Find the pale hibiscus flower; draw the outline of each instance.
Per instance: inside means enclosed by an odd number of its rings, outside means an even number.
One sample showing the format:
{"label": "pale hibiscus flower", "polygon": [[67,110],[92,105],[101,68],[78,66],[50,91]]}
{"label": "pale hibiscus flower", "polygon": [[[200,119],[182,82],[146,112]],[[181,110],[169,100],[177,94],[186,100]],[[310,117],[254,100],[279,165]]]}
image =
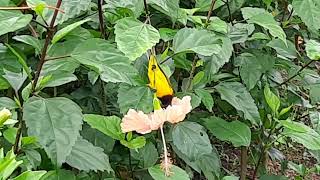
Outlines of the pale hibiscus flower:
{"label": "pale hibiscus flower", "polygon": [[165,122],[169,122],[173,124],[183,121],[188,113],[192,110],[191,101],[191,96],[186,96],[181,99],[174,97],[172,100],[171,105],[165,108],[161,108],[159,100],[155,94],[154,103],[154,112],[146,114],[141,111],[137,111],[133,109],[130,109],[127,114],[123,117],[122,122],[120,125],[123,133],[134,131],[138,133],[143,134],[149,133],[153,130],[157,130],[160,129],[163,145],[164,154],[160,157],[162,158],[160,166],[164,172],[165,176],[169,176],[172,174],[171,169],[172,165],[172,161],[170,157],[170,153],[167,152],[167,148],[164,134],[163,129],[163,125]]}
{"label": "pale hibiscus flower", "polygon": [[128,113],[123,117],[121,125],[122,132],[126,133],[127,132],[136,131],[137,133],[144,134],[149,133],[153,130],[159,129],[165,122],[176,123],[184,120],[186,116],[192,109],[191,102],[191,96],[186,96],[181,99],[174,97],[171,104],[167,107],[163,109],[161,108],[149,114],[146,114],[141,111],[137,111],[133,109],[129,109]]}

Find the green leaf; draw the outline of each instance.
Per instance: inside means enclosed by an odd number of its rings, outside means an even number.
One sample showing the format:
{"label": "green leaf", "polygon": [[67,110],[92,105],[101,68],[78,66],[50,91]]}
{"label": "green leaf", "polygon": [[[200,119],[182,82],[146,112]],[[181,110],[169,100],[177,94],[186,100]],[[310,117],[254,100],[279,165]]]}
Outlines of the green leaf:
{"label": "green leaf", "polygon": [[194,122],[182,122],[175,126],[172,132],[173,143],[177,148],[180,151],[188,157],[191,161],[195,161],[199,157],[204,154],[207,154],[212,152],[212,147],[210,141],[206,132],[202,126]]}
{"label": "green leaf", "polygon": [[40,180],[41,177],[45,174],[46,174],[46,171],[26,171],[24,172],[18,176],[13,179],[14,180]]}
{"label": "green leaf", "polygon": [[311,111],[310,113],[309,111],[309,117],[313,127],[313,129],[319,133],[320,133],[320,112],[315,111]]}
{"label": "green leaf", "polygon": [[50,158],[55,165],[60,166],[66,159],[77,139],[79,135],[79,131],[81,128],[83,116],[80,108],[77,104],[70,100],[66,98],[60,97],[50,98],[46,99],[37,97],[32,97],[24,104],[24,110],[23,119],[25,120],[28,131],[29,136],[35,136]]}
{"label": "green leaf", "polygon": [[109,155],[112,151],[114,147],[116,140],[110,137],[105,135],[105,134],[98,130],[90,127],[89,125],[84,125],[82,130],[81,132],[81,136],[85,139],[87,140],[95,146],[97,146],[103,148],[105,153]]}
{"label": "green leaf", "polygon": [[152,111],[153,109],[153,95],[150,89],[146,86],[131,86],[122,84],[119,89],[118,92],[118,102],[120,110],[121,113],[126,114],[129,109],[133,109],[143,111],[144,113],[148,113]]}
{"label": "green leaf", "polygon": [[159,31],[160,35],[160,39],[161,39],[166,42],[172,40],[178,31],[179,30],[174,29],[164,28],[160,28]]}
{"label": "green leaf", "polygon": [[147,0],[148,4],[151,4],[152,7],[164,14],[170,17],[174,25],[177,21],[178,21],[185,25],[187,22],[187,15],[185,11],[179,7],[179,0]]}
{"label": "green leaf", "polygon": [[266,101],[268,105],[275,114],[278,115],[278,113],[280,106],[280,100],[278,96],[273,93],[270,89],[268,85],[266,85],[264,89],[264,96]]}
{"label": "green leaf", "polygon": [[[312,150],[320,150],[320,135],[314,130],[307,126],[302,123],[295,122],[291,122],[292,125],[294,125],[294,131],[292,128],[288,128],[288,126],[285,128],[283,134],[288,137],[289,137],[294,141],[300,143],[306,148]],[[299,131],[300,129],[304,129],[304,132],[301,132],[297,131],[297,127],[299,127]]]}
{"label": "green leaf", "polygon": [[143,136],[139,136],[135,138],[130,140],[131,141],[121,140],[120,139],[120,143],[126,147],[130,149],[136,149],[144,147],[146,143],[146,138]]}
{"label": "green leaf", "polygon": [[306,49],[307,55],[310,59],[315,60],[320,60],[320,43],[314,40],[309,40],[306,44]]}
{"label": "green leaf", "polygon": [[68,164],[77,169],[87,171],[92,170],[97,172],[98,170],[102,171],[106,170],[110,173],[112,171],[111,167],[109,163],[109,157],[104,153],[102,148],[94,146],[89,142],[81,137],[79,137],[76,142],[74,146],[72,148],[71,153],[67,156],[66,161]]}
{"label": "green leaf", "polygon": [[[91,0],[73,0],[71,1],[62,1],[62,3],[60,7],[60,9],[64,10],[64,13],[58,13],[55,23],[56,24],[61,24],[69,19],[81,14],[82,12],[87,10],[90,8]],[[43,13],[44,19],[48,22],[50,22],[52,18],[54,11],[51,9],[45,8]],[[42,0],[48,5],[54,6],[58,3],[57,2],[56,0]],[[42,20],[39,21],[42,22]]]}
{"label": "green leaf", "polygon": [[239,121],[236,121],[228,122],[218,117],[213,117],[206,119],[205,120],[205,125],[215,137],[222,141],[228,141],[232,143],[235,147],[245,146],[249,146],[250,145],[251,137],[251,132],[249,127],[245,124]]}
{"label": "green leaf", "polygon": [[17,91],[20,89],[24,82],[27,78],[27,75],[23,69],[22,72],[19,72],[17,73],[4,69],[3,70],[5,74],[3,76],[9,83],[14,90]]}
{"label": "green leaf", "polygon": [[40,41],[36,38],[32,36],[28,35],[17,35],[19,36],[15,36],[11,39],[13,39],[20,42],[30,45],[35,48],[35,50],[36,54],[40,54],[42,47],[42,45]]}
{"label": "green leaf", "polygon": [[306,129],[304,125],[298,122],[296,122],[289,120],[280,120],[279,123],[286,128],[296,132],[303,133],[309,132],[307,131],[310,129]]}
{"label": "green leaf", "polygon": [[66,170],[62,169],[56,169],[58,170],[49,171],[44,175],[42,176],[40,180],[76,180],[76,178],[73,172],[71,171]]}
{"label": "green leaf", "polygon": [[200,167],[203,173],[206,177],[208,179],[217,179],[215,178],[220,176],[220,174],[221,164],[219,154],[215,148],[214,148],[212,152],[209,154],[205,154],[199,157],[200,158],[196,160],[196,164]]}
{"label": "green leaf", "polygon": [[150,49],[158,43],[160,38],[160,35],[157,29],[156,29],[150,25],[145,23],[143,23],[133,18],[124,18],[120,20],[119,20],[115,26],[115,36],[116,34],[115,40],[117,44],[119,50],[123,52],[132,62],[142,55],[149,49]]}
{"label": "green leaf", "polygon": [[309,93],[310,95],[311,102],[312,104],[316,104],[316,103],[320,102],[320,84],[314,84],[316,85],[311,85]]}
{"label": "green leaf", "polygon": [[113,138],[114,139],[121,140],[125,139],[125,135],[126,134],[122,133],[120,125],[121,121],[122,120],[118,117],[114,116],[106,116],[91,114],[85,114],[84,117],[84,121],[88,123],[91,127],[96,129],[109,136]]}
{"label": "green leaf", "polygon": [[28,76],[28,77],[30,81],[32,80],[32,76],[29,68],[27,64],[25,59],[13,48],[8,44],[5,45],[10,49],[10,50],[17,58],[19,63],[21,64],[24,70]]}
{"label": "green leaf", "polygon": [[86,22],[87,22],[91,19],[84,19],[86,20],[82,20],[71,24],[67,26],[62,29],[61,29],[56,33],[55,34],[52,39],[51,42],[53,44],[54,44],[60,40],[65,36],[76,28],[80,26]]}
{"label": "green leaf", "polygon": [[196,89],[195,92],[201,99],[202,102],[208,110],[210,112],[212,112],[212,110],[214,103],[213,99],[209,91],[208,91],[204,89]]}
{"label": "green leaf", "polygon": [[191,28],[183,28],[178,31],[173,40],[173,51],[176,53],[184,52],[188,51],[192,51],[201,55],[208,56],[210,56],[214,54],[218,54],[221,50],[221,46],[222,42],[220,38],[213,33],[203,29],[202,30]]}
{"label": "green leaf", "polygon": [[18,107],[14,100],[11,99],[7,97],[0,97],[0,110],[2,110],[4,108],[11,109],[9,110],[14,109],[18,108]]}
{"label": "green leaf", "polygon": [[[32,166],[33,168],[37,168],[41,163],[41,155],[37,150],[31,149],[25,149],[24,151],[27,159]],[[23,146],[28,145],[27,143],[23,143]],[[23,141],[25,141],[24,139]]]}
{"label": "green leaf", "polygon": [[87,66],[100,74],[101,79],[106,82],[112,82],[116,83],[119,82],[123,82],[133,84],[133,77],[137,75],[137,71],[130,63],[129,59],[126,57],[111,44],[108,41],[100,39],[89,39],[80,44],[74,51],[71,56],[81,63]]}
{"label": "green leaf", "polygon": [[232,44],[243,43],[248,40],[249,35],[250,35],[254,32],[255,28],[256,27],[252,24],[250,24],[238,23],[231,27],[230,32],[228,37],[232,40]]}
{"label": "green leaf", "polygon": [[249,22],[247,23],[253,23],[259,25],[268,30],[273,37],[276,37],[280,39],[286,44],[286,35],[284,31],[283,30],[274,19],[274,17],[269,13],[264,10],[259,8],[246,7],[241,9],[242,14],[244,18],[245,19]]}
{"label": "green leaf", "polygon": [[[212,1],[210,0],[196,0],[196,2],[195,7],[200,9],[199,10],[199,11],[204,12],[209,11],[211,4]],[[213,9],[214,10],[220,7],[225,4],[222,0],[217,0],[215,3],[215,5]]]}
{"label": "green leaf", "polygon": [[130,150],[131,156],[135,159],[139,161],[138,165],[142,168],[148,168],[153,166],[157,162],[159,155],[158,157],[158,152],[156,148],[153,143],[149,142],[147,142],[144,147],[135,150],[133,149]]}
{"label": "green leaf", "polygon": [[250,122],[254,125],[260,125],[261,121],[257,106],[256,106],[252,97],[250,94],[242,84],[237,82],[222,82],[215,86],[216,90],[220,93],[221,97],[221,99],[225,100],[230,104],[236,109],[244,113],[244,118],[250,120]]}
{"label": "green leaf", "polygon": [[[5,34],[9,32],[13,32],[18,30],[28,25],[32,18],[32,15],[30,14],[23,14],[19,11],[0,10],[0,28],[1,26],[0,32],[0,36]],[[1,7],[1,2],[0,5]]]}
{"label": "green leaf", "polygon": [[160,167],[160,165],[158,165],[148,168],[148,171],[154,180],[190,180],[190,178],[188,174],[182,169],[174,165],[172,165],[171,170],[172,174],[169,176],[165,176],[164,172],[163,171]]}
{"label": "green leaf", "polygon": [[206,61],[205,67],[205,71],[209,81],[210,81],[214,78],[213,77],[225,63],[229,61],[232,54],[233,48],[231,40],[228,38],[221,38],[222,40],[222,47],[220,51],[216,54],[213,55],[209,57],[204,57],[205,63]]}
{"label": "green leaf", "polygon": [[284,176],[272,175],[262,175],[260,179],[263,180],[288,180],[288,177]]}
{"label": "green leaf", "polygon": [[218,17],[211,17],[210,19],[210,23],[207,28],[210,30],[212,30],[220,33],[227,34],[228,32],[228,26],[226,22],[222,20]]}
{"label": "green leaf", "polygon": [[16,136],[18,129],[13,127],[10,127],[4,131],[3,134],[4,137],[9,143],[14,144],[15,142]]}
{"label": "green leaf", "polygon": [[320,4],[317,0],[293,0],[292,5],[295,12],[302,20],[308,27],[309,29],[314,30],[319,30],[320,28],[320,24],[318,23],[320,20],[320,10],[319,12]]}
{"label": "green leaf", "polygon": [[263,54],[262,52],[253,54],[247,53],[243,53],[239,56],[238,56],[236,60],[240,65],[240,75],[249,91],[250,90],[257,84],[257,83],[260,79],[262,74],[272,69],[275,63],[275,59],[274,57],[267,54]]}
{"label": "green leaf", "polygon": [[3,179],[7,179],[19,165],[23,163],[23,161],[16,161],[16,156],[13,152],[13,150],[8,151],[5,157],[3,157],[3,149],[0,149],[2,157],[0,157],[0,178]]}
{"label": "green leaf", "polygon": [[[286,43],[286,44],[282,41],[279,39],[274,39],[266,45],[276,50],[278,55],[280,55],[280,57],[288,58],[293,59],[297,57],[297,54],[295,46],[291,41],[287,40]],[[287,43],[287,47],[286,45]]]}
{"label": "green leaf", "polygon": [[239,180],[239,177],[235,176],[225,176],[221,179],[224,180]]}
{"label": "green leaf", "polygon": [[138,18],[144,10],[144,7],[143,0],[121,0],[123,1],[115,0],[105,0],[106,4],[107,7],[111,9],[122,8],[126,8],[131,10],[134,15],[134,17]]}

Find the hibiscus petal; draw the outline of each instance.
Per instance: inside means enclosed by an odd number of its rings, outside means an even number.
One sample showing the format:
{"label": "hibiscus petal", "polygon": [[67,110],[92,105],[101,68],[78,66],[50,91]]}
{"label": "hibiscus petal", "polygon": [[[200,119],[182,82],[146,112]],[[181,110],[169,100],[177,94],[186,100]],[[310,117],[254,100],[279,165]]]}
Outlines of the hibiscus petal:
{"label": "hibiscus petal", "polygon": [[162,126],[163,124],[167,119],[167,115],[165,110],[161,109],[157,110],[155,110],[154,113],[151,114],[151,120],[150,125],[152,130],[156,130],[160,128],[161,124]]}
{"label": "hibiscus petal", "polygon": [[189,111],[190,113],[192,109],[191,102],[191,97],[189,96],[185,96],[181,99],[180,99],[176,97],[174,97],[171,104],[174,105],[181,106],[182,109],[185,114],[189,113]]}
{"label": "hibiscus petal", "polygon": [[127,114],[123,117],[121,124],[120,124],[122,132],[128,132],[135,131],[139,133],[144,134],[151,132],[150,121],[149,117],[141,111],[138,112],[132,109],[130,109]]}

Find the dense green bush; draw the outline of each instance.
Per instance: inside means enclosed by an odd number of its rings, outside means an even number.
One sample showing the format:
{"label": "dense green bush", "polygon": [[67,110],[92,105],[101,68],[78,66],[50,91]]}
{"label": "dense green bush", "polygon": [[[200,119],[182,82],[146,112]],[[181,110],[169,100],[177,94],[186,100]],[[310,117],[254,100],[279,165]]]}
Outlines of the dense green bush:
{"label": "dense green bush", "polygon": [[[173,179],[224,179],[286,179],[286,169],[294,169],[296,179],[319,177],[320,168],[315,159],[320,163],[320,114],[319,110],[320,94],[320,65],[317,61],[320,57],[320,0],[116,0],[8,0],[0,0],[0,120],[1,132],[0,179],[32,180],[45,179],[83,180],[92,179]],[[154,97],[155,90],[148,86],[148,59],[151,54],[156,55],[160,67],[169,79],[174,90],[174,96],[184,100],[174,98],[171,106],[160,108],[158,99]],[[315,158],[311,165],[305,162],[290,162],[283,151],[289,151],[299,148]],[[225,148],[235,152],[238,160],[234,165],[224,159]],[[268,163],[281,163],[281,172],[275,173],[268,168]],[[165,113],[165,120],[160,122],[158,112]],[[125,123],[131,123],[125,130]],[[192,98],[189,106],[188,96]]]}

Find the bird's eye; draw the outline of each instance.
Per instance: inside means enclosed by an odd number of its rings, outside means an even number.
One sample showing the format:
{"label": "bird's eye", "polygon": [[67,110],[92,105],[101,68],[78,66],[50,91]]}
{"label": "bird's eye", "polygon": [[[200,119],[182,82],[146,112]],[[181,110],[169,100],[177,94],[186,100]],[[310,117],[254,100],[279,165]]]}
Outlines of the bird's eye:
{"label": "bird's eye", "polygon": [[155,70],[156,69],[156,65],[152,65],[152,70]]}

